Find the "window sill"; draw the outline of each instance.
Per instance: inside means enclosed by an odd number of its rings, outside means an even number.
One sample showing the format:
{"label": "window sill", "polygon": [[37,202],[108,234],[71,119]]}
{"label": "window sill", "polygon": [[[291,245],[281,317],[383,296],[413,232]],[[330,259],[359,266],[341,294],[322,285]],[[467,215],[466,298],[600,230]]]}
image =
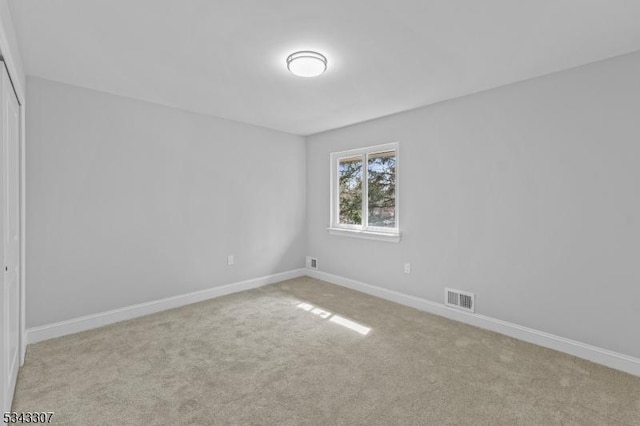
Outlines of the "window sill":
{"label": "window sill", "polygon": [[389,242],[397,243],[400,242],[401,237],[401,233],[387,233],[364,230],[349,229],[330,227],[326,229],[331,235],[335,235],[351,237],[365,239]]}

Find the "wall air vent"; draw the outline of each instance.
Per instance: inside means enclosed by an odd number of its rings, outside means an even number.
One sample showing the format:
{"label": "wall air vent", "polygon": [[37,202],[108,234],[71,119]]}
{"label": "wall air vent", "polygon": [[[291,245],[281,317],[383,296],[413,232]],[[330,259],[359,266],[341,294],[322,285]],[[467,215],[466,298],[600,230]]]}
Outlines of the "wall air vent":
{"label": "wall air vent", "polygon": [[466,292],[454,289],[445,288],[445,305],[453,307],[470,312],[475,312],[475,297],[473,293]]}
{"label": "wall air vent", "polygon": [[318,265],[317,260],[318,259],[308,256],[306,258],[306,267],[312,269],[318,269]]}

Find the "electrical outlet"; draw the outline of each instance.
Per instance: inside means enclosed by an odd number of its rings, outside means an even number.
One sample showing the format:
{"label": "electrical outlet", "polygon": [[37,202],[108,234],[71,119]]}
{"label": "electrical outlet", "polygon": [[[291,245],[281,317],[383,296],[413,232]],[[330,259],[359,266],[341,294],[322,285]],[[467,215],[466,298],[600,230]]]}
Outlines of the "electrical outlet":
{"label": "electrical outlet", "polygon": [[409,263],[405,263],[404,266],[404,273],[406,274],[410,274],[411,272],[411,264]]}
{"label": "electrical outlet", "polygon": [[234,256],[232,255],[228,255],[227,260],[227,264],[230,265],[234,265]]}

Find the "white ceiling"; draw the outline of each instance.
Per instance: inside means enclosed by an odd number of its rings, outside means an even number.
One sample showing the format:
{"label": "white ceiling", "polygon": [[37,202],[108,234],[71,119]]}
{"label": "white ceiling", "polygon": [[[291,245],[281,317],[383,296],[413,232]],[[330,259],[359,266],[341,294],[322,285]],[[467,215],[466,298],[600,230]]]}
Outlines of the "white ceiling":
{"label": "white ceiling", "polygon": [[[10,0],[10,5],[27,74],[298,134],[310,134],[363,121],[640,49],[640,0],[316,0]],[[315,80],[295,77],[286,70],[285,56],[301,49],[318,50],[329,58],[328,72]]]}

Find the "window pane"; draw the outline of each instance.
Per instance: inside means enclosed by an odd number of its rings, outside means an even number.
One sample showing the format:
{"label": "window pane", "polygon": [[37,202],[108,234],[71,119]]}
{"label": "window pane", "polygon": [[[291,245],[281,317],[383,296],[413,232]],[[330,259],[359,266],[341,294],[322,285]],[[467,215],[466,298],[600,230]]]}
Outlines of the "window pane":
{"label": "window pane", "polygon": [[369,226],[386,227],[394,228],[396,223],[395,217],[396,161],[395,151],[388,151],[379,153],[370,154],[368,162],[368,222]]}
{"label": "window pane", "polygon": [[363,160],[362,156],[352,157],[339,159],[338,164],[339,186],[339,223],[344,224],[351,224],[362,225],[362,172]]}

